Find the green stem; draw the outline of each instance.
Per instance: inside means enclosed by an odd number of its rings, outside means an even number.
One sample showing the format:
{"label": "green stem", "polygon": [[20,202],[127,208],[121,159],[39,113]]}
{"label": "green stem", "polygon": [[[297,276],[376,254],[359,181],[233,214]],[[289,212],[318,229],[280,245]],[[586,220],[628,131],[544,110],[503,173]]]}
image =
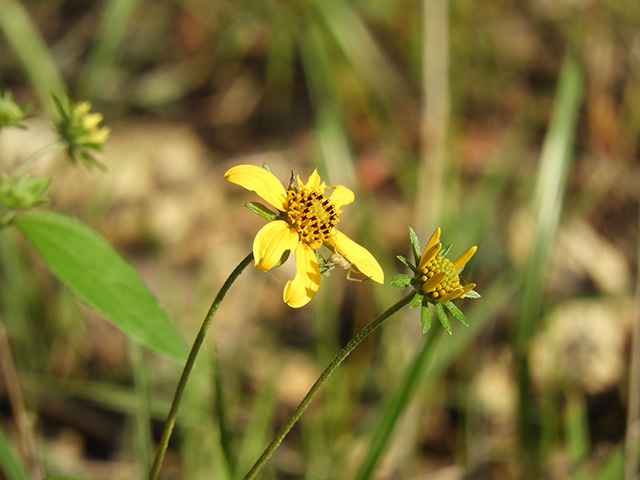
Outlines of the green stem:
{"label": "green stem", "polygon": [[416,292],[412,291],[377,317],[366,326],[336,355],[332,361],[321,374],[309,391],[292,414],[278,432],[263,453],[250,470],[243,478],[243,480],[249,480],[254,479],[264,465],[289,432],[302,415],[315,396],[334,371],[363,340],[385,320],[394,314],[411,301]]}
{"label": "green stem", "polygon": [[163,432],[161,437],[150,473],[149,480],[157,480],[165,453],[175,424],[178,411],[183,393],[200,348],[206,335],[208,329],[216,313],[228,290],[247,265],[253,260],[253,253],[249,253],[234,270],[223,285],[214,300],[195,339],[176,389],[169,413],[166,420]]}
{"label": "green stem", "polygon": [[13,173],[14,176],[19,176],[25,173],[26,169],[38,159],[43,155],[52,151],[65,147],[67,144],[66,140],[59,140],[40,149],[33,153],[18,166]]}

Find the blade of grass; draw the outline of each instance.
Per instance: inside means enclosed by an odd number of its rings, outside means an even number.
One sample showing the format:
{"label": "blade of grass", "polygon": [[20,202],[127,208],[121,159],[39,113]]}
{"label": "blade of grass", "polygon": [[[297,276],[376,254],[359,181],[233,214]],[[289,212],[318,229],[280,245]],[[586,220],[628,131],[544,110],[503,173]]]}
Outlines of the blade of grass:
{"label": "blade of grass", "polygon": [[450,111],[449,64],[448,38],[449,34],[449,3],[445,0],[423,0],[423,22],[422,95],[421,130],[421,159],[417,178],[419,186],[415,203],[415,224],[417,232],[422,238],[439,223],[444,203],[445,180],[448,158],[448,143]]}
{"label": "blade of grass", "polygon": [[[638,247],[638,273],[636,279],[635,302],[636,308],[632,334],[631,347],[631,357],[629,373],[629,387],[625,441],[625,480],[633,480],[637,476],[639,464],[640,444],[640,241]],[[640,215],[638,219],[640,225]]]}
{"label": "blade of grass", "polygon": [[211,354],[211,367],[213,371],[215,394],[215,411],[220,437],[221,448],[225,457],[227,465],[231,478],[234,478],[234,470],[237,463],[237,459],[234,453],[233,442],[233,435],[228,422],[229,417],[226,397],[223,386],[222,374],[219,365],[215,351]]}
{"label": "blade of grass", "polygon": [[104,10],[100,16],[101,22],[97,29],[97,39],[95,45],[92,49],[80,79],[79,97],[92,100],[99,96],[100,91],[104,90],[111,81],[110,71],[117,60],[118,52],[121,52],[122,41],[133,16],[141,2],[140,0],[111,0],[105,3]]}
{"label": "blade of grass", "polygon": [[401,414],[419,383],[422,374],[426,369],[431,357],[436,340],[441,337],[439,328],[437,332],[433,330],[428,334],[422,347],[408,368],[397,392],[385,406],[370,441],[364,460],[353,480],[365,480],[371,477],[372,473],[389,441],[394,428]]}
{"label": "blade of grass", "polygon": [[129,354],[132,367],[134,395],[135,399],[134,428],[135,428],[134,441],[135,455],[140,474],[140,478],[146,478],[149,473],[149,459],[151,458],[152,446],[152,437],[150,423],[149,394],[146,368],[141,347],[129,340]]}
{"label": "blade of grass", "polygon": [[260,454],[265,444],[269,439],[274,419],[277,396],[278,377],[281,371],[280,361],[275,365],[271,366],[272,370],[266,377],[259,389],[252,406],[249,420],[244,430],[238,456],[238,461],[235,470],[239,472],[247,471],[251,466],[254,461]]}
{"label": "blade of grass", "polygon": [[574,393],[568,394],[568,402],[566,406],[564,417],[565,424],[565,435],[570,463],[575,472],[570,476],[574,480],[586,480],[585,475],[580,470],[580,465],[587,456],[589,452],[590,444],[588,420],[584,398]]}
{"label": "blade of grass", "polygon": [[554,104],[552,118],[543,143],[533,202],[534,224],[534,232],[533,246],[523,274],[524,287],[519,308],[519,321],[515,324],[514,341],[514,357],[517,366],[519,391],[518,422],[521,451],[527,463],[525,467],[533,476],[538,465],[538,437],[533,427],[533,420],[535,416],[528,362],[528,343],[534,334],[541,309],[545,271],[548,263],[550,246],[555,236],[562,208],[564,194],[571,158],[571,150],[578,113],[582,98],[582,76],[579,65],[568,53],[561,68]]}
{"label": "blade of grass", "polygon": [[30,480],[30,476],[25,468],[18,458],[10,444],[10,443],[2,427],[0,425],[0,467],[5,474],[7,479],[14,480]]}
{"label": "blade of grass", "polygon": [[54,112],[54,106],[52,100],[52,95],[61,96],[66,92],[66,87],[58,68],[42,36],[32,21],[26,9],[21,2],[14,0],[0,0],[0,28],[4,33],[8,43],[22,64],[33,87],[42,104],[50,114]]}

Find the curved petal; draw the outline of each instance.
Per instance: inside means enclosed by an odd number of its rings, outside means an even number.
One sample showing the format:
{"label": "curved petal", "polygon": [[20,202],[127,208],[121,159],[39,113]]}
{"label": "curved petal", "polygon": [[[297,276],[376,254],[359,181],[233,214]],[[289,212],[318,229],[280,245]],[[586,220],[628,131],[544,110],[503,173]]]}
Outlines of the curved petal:
{"label": "curved petal", "polygon": [[338,186],[332,187],[334,190],[329,199],[332,203],[337,209],[341,209],[345,205],[352,203],[354,201],[355,197],[354,193],[349,189],[341,185],[336,185]]}
{"label": "curved petal", "polygon": [[228,170],[225,174],[225,180],[239,185],[248,190],[253,191],[278,210],[284,211],[287,197],[285,189],[279,180],[270,172],[260,167],[253,165],[238,165]]}
{"label": "curved petal", "polygon": [[440,251],[442,247],[441,243],[431,245],[431,242],[426,246],[430,248],[425,248],[425,250],[418,265],[418,271],[422,270]]}
{"label": "curved petal", "polygon": [[477,246],[473,246],[468,249],[459,256],[453,263],[455,269],[458,270],[466,264],[473,256],[477,250]]}
{"label": "curved petal", "polygon": [[384,273],[380,265],[370,252],[352,240],[344,234],[336,230],[334,239],[335,243],[335,248],[363,274],[378,283],[384,283]]}
{"label": "curved petal", "polygon": [[298,181],[299,185],[304,187],[310,190],[319,190],[323,193],[325,186],[324,181],[321,186],[321,179],[318,173],[316,168],[309,177],[307,182],[304,184],[300,181],[300,177],[298,175]]}
{"label": "curved petal", "polygon": [[254,267],[263,271],[267,271],[277,265],[285,251],[290,250],[294,252],[299,241],[298,233],[285,222],[281,220],[277,220],[268,223],[259,230],[253,242],[253,250],[255,263]]}
{"label": "curved petal", "polygon": [[296,253],[296,267],[297,273],[293,280],[288,281],[284,288],[283,297],[285,303],[294,308],[298,308],[307,304],[314,296],[319,288],[321,276],[318,262],[314,250],[302,242]]}

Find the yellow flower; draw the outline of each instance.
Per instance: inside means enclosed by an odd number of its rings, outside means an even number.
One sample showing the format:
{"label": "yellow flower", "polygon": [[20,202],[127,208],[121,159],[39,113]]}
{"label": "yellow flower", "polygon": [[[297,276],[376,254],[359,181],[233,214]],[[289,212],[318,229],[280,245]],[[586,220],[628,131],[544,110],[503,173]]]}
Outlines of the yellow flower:
{"label": "yellow flower", "polygon": [[458,272],[471,258],[475,253],[478,247],[474,246],[465,251],[453,262],[439,254],[442,245],[439,241],[441,231],[438,227],[425,248],[418,265],[416,277],[421,284],[420,288],[425,297],[434,302],[444,302],[458,298],[462,298],[475,287],[475,283],[461,285]]}
{"label": "yellow flower", "polygon": [[74,164],[81,160],[88,167],[96,166],[103,168],[105,167],[92,156],[91,151],[100,151],[110,132],[110,128],[105,126],[99,127],[104,117],[99,113],[90,113],[91,107],[90,102],[80,102],[73,105],[68,97],[61,98],[53,97],[60,117],[55,122],[56,130],[63,141],[67,144],[66,151],[69,160]]}
{"label": "yellow flower", "polygon": [[[279,180],[269,171],[253,165],[238,165],[225,172],[225,180],[239,185],[256,193],[280,212],[278,219],[268,223],[257,234],[254,240],[253,247],[256,268],[266,271],[276,266],[286,251],[295,252],[297,274],[285,286],[283,296],[285,303],[294,308],[302,307],[312,299],[319,287],[321,274],[316,252],[323,245],[341,254],[361,273],[379,283],[383,283],[384,275],[383,270],[370,252],[336,229],[342,207],[353,202],[355,197],[352,191],[343,186],[326,186],[315,169],[305,184],[297,175],[298,189],[291,187],[286,190]],[[325,189],[334,189],[330,196],[325,196]]]}

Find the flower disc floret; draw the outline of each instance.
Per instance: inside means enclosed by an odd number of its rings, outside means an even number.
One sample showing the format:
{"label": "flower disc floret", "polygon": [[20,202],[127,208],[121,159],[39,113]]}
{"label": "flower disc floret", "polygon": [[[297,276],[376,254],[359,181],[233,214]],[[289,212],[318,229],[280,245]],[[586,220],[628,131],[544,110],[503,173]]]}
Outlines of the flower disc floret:
{"label": "flower disc floret", "polygon": [[420,291],[432,302],[444,302],[463,297],[475,287],[474,282],[463,286],[460,281],[459,271],[471,258],[477,250],[475,246],[468,249],[453,262],[439,254],[442,246],[439,242],[440,228],[438,228],[429,241],[419,262],[416,277],[420,285]]}
{"label": "flower disc floret", "polygon": [[313,249],[319,248],[325,243],[331,243],[333,235],[333,229],[339,221],[338,216],[339,212],[329,199],[318,191],[309,191],[304,189],[300,191],[289,190],[286,210],[287,222],[297,230],[300,241],[305,243]]}

